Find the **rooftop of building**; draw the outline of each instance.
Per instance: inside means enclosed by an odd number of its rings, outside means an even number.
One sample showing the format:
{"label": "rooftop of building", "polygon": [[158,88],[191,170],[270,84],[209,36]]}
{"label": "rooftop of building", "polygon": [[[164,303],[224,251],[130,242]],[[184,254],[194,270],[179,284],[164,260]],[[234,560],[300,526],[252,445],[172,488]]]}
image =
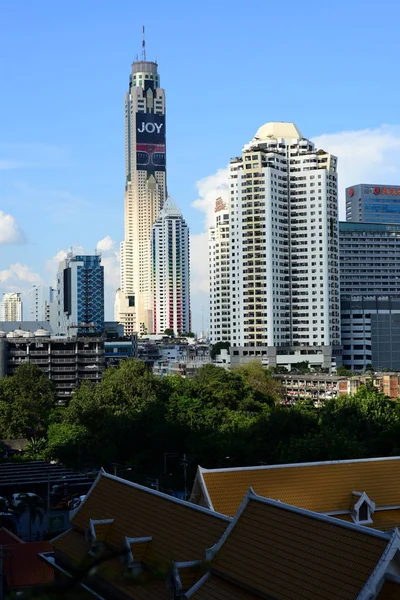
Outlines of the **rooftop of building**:
{"label": "rooftop of building", "polygon": [[254,141],[259,141],[284,138],[289,139],[302,139],[303,137],[300,131],[294,123],[290,122],[269,122],[260,127],[257,131],[254,137]]}
{"label": "rooftop of building", "polygon": [[340,221],[339,224],[339,232],[383,232],[387,233],[400,232],[400,224],[392,223],[374,223],[362,222]]}
{"label": "rooftop of building", "polygon": [[36,331],[40,330],[44,333],[47,332],[52,335],[52,329],[50,323],[46,321],[0,321],[0,335],[2,331],[6,334],[16,331],[16,332],[20,331],[22,335],[22,333],[31,333],[33,338]]}
{"label": "rooftop of building", "polygon": [[376,458],[307,463],[214,469],[206,469],[199,467],[193,488],[191,499],[219,512],[231,516],[235,515],[250,486],[257,494],[312,511],[329,514],[337,513],[350,514],[354,506],[354,493],[366,494],[376,507],[374,515],[380,510],[390,508],[396,512],[392,514],[392,527],[400,525],[400,456],[396,457]]}

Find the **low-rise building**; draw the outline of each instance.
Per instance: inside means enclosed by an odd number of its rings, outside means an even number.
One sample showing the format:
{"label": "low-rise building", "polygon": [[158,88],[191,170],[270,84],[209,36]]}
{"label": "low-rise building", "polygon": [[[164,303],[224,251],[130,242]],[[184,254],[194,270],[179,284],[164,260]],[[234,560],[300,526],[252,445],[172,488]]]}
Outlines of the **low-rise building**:
{"label": "low-rise building", "polygon": [[101,380],[105,366],[104,351],[104,337],[93,335],[74,337],[53,337],[49,322],[24,322],[24,329],[16,328],[16,323],[0,323],[0,378],[13,374],[18,366],[24,363],[36,364],[48,378],[54,382],[57,402],[63,405],[70,400],[72,393],[79,385],[81,381],[88,381],[97,382]]}
{"label": "low-rise building", "polygon": [[109,339],[104,342],[105,358],[105,367],[114,366],[118,366],[120,361],[132,358],[137,358],[138,354],[137,335],[133,335],[129,338],[126,337]]}

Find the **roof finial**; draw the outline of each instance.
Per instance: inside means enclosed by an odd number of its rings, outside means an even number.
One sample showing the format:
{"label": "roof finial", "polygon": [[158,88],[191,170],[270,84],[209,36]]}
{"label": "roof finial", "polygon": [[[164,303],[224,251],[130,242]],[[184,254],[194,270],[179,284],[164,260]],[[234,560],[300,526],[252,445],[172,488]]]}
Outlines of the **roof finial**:
{"label": "roof finial", "polygon": [[145,61],[146,61],[146,56],[145,39],[145,28],[143,24],[142,29],[142,60]]}

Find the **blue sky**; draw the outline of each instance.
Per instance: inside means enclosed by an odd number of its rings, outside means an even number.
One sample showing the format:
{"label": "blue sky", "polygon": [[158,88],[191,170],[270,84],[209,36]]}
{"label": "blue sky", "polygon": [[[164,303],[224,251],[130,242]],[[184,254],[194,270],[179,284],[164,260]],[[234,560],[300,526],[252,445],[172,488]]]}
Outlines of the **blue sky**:
{"label": "blue sky", "polygon": [[226,193],[225,168],[231,156],[236,156],[262,123],[273,120],[294,120],[305,136],[339,155],[341,186],[374,178],[374,182],[400,183],[400,134],[398,60],[398,26],[400,9],[394,1],[338,1],[331,3],[291,0],[280,2],[223,0],[194,3],[179,1],[141,3],[124,0],[70,0],[66,2],[21,0],[1,3],[0,45],[0,293],[8,289],[25,291],[33,282],[52,282],[59,254],[74,245],[92,252],[100,240],[108,275],[107,316],[112,319],[112,300],[118,277],[116,253],[123,234],[124,147],[123,101],[132,62],[140,51],[141,27],[145,23],[148,59],[158,59],[162,86],[166,89],[168,190],[182,209],[193,233],[193,329],[201,328],[203,310],[207,322],[207,268],[206,228],[215,195]]}

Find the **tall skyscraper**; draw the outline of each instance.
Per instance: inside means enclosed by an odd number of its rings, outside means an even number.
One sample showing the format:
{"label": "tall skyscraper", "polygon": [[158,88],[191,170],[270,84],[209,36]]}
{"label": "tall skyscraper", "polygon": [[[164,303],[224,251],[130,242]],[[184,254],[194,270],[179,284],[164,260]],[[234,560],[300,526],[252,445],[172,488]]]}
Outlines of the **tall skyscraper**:
{"label": "tall skyscraper", "polygon": [[104,268],[101,264],[101,255],[79,255],[73,256],[71,252],[64,261],[60,262],[57,279],[57,321],[56,328],[58,333],[66,335],[82,335],[86,333],[101,333],[104,328]]}
{"label": "tall skyscraper", "polygon": [[215,225],[209,229],[209,271],[210,293],[210,339],[213,344],[221,341],[226,342],[230,342],[230,320],[231,310],[229,268],[230,258],[229,235],[229,208],[228,203],[219,198],[215,202]]}
{"label": "tall skyscraper", "polygon": [[346,189],[346,221],[356,222],[379,223],[400,223],[400,186],[365,184],[359,184]]}
{"label": "tall skyscraper", "polygon": [[28,293],[28,321],[45,321],[50,322],[50,309],[54,300],[55,290],[50,286],[40,286],[34,285]]}
{"label": "tall skyscraper", "polygon": [[125,336],[138,331],[140,334],[153,332],[153,289],[151,251],[152,227],[157,218],[166,198],[166,179],[165,92],[160,87],[157,62],[147,62],[144,51],[142,59],[133,63],[127,92],[125,98],[125,158],[126,170],[125,193],[124,240],[121,244],[121,285],[116,295],[115,308],[115,320],[123,324]]}
{"label": "tall skyscraper", "polygon": [[231,348],[232,364],[248,360],[255,356],[264,357],[265,364],[291,367],[295,362],[308,361],[311,366],[332,369],[340,355],[337,190],[336,158],[323,150],[317,150],[312,142],[304,138],[294,123],[266,123],[258,130],[252,141],[243,148],[242,156],[231,160],[229,170],[230,196],[230,256]]}
{"label": "tall skyscraper", "polygon": [[190,318],[190,270],[189,229],[180,211],[171,197],[169,197],[153,227],[152,232],[153,289],[154,297],[154,324],[153,329],[155,333],[164,333],[166,329],[172,329],[175,334],[182,334],[190,331],[191,327]]}
{"label": "tall skyscraper", "polygon": [[3,297],[2,301],[0,305],[0,321],[22,321],[23,313],[23,305],[21,295],[20,293],[10,292],[6,293],[3,293]]}

